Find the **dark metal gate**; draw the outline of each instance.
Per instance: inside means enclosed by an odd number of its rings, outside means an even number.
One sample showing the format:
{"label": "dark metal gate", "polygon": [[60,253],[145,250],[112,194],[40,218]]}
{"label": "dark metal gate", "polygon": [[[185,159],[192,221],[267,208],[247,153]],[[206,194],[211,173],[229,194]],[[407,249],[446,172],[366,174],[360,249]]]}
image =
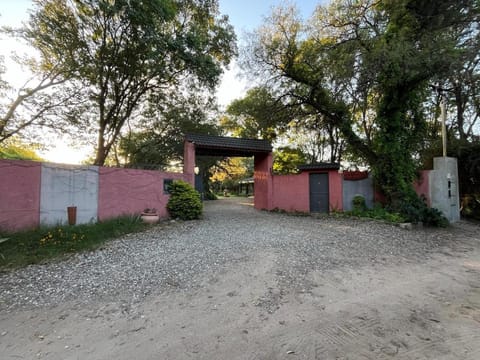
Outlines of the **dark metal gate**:
{"label": "dark metal gate", "polygon": [[329,186],[328,173],[311,173],[309,177],[310,197],[310,212],[329,212]]}

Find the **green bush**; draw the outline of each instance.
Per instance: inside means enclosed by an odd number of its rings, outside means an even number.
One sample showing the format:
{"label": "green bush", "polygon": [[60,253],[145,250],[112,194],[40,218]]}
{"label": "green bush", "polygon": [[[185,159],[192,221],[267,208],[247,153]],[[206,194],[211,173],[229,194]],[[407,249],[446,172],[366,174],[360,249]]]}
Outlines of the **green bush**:
{"label": "green bush", "polygon": [[382,220],[393,223],[401,223],[405,221],[405,220],[399,213],[391,212],[384,208],[380,204],[376,203],[372,209],[364,209],[366,210],[354,209],[349,212],[345,212],[346,215],[351,215],[360,217],[365,218],[369,218],[378,220]]}
{"label": "green bush", "polygon": [[352,200],[352,204],[354,212],[355,211],[366,211],[367,209],[365,198],[363,195],[355,195]]}
{"label": "green bush", "polygon": [[469,195],[466,195],[462,197],[461,202],[462,206],[461,207],[461,215],[465,217],[480,220],[480,194],[473,194]]}
{"label": "green bush", "polygon": [[218,198],[216,194],[211,191],[207,191],[205,194],[205,200],[217,200]]}
{"label": "green bush", "polygon": [[[398,212],[404,217],[406,222],[418,223],[422,222],[424,225],[438,227],[444,227],[448,226],[448,221],[442,214],[439,210],[435,208],[431,208],[427,206],[425,197],[419,197],[415,195],[410,197],[409,198],[397,203],[395,209]],[[393,209],[389,209],[390,211]]]}
{"label": "green bush", "polygon": [[173,182],[170,187],[170,197],[167,205],[167,209],[172,218],[178,218],[184,220],[190,220],[197,219],[201,216],[203,208],[200,195],[189,183],[179,180]]}

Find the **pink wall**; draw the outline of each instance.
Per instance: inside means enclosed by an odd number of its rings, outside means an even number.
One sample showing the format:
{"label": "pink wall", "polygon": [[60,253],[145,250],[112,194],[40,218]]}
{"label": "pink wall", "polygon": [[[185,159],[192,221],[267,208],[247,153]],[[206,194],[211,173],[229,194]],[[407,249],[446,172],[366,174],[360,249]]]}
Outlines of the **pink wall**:
{"label": "pink wall", "polygon": [[343,184],[342,175],[336,170],[334,171],[329,171],[329,205],[330,211],[343,211]]}
{"label": "pink wall", "polygon": [[40,203],[41,163],[28,161],[0,160],[0,230],[7,231],[14,231],[38,227],[39,223]]}
{"label": "pink wall", "polygon": [[166,204],[169,196],[163,192],[163,179],[184,179],[183,174],[154,171],[130,169],[108,168],[99,168],[99,175],[98,208],[98,219],[102,220],[128,214],[139,214],[146,208],[156,208],[162,218],[167,216]]}
{"label": "pink wall", "polygon": [[[288,211],[297,211],[310,212],[310,172],[305,171],[295,175],[277,175],[273,176],[273,190],[272,209],[276,208]],[[336,210],[340,211],[343,210],[343,200],[342,177],[337,170],[328,170],[329,196],[329,205],[330,211]]]}
{"label": "pink wall", "polygon": [[272,170],[273,161],[272,154],[270,153],[267,155],[255,155],[254,160],[254,207],[257,209],[261,209],[272,210],[273,199]]}
{"label": "pink wall", "polygon": [[[273,176],[273,191],[272,208],[276,208],[291,212],[297,211],[306,212],[310,212],[310,195],[309,178],[310,172],[305,171],[299,174],[293,175],[277,175]],[[328,171],[329,177],[329,207],[331,211],[336,210],[340,211],[343,210],[343,199],[342,178],[336,169]]]}
{"label": "pink wall", "polygon": [[431,170],[422,170],[420,173],[420,179],[414,182],[414,187],[416,192],[419,196],[423,195],[426,197],[428,206],[431,206],[431,204],[429,196],[429,174]]}
{"label": "pink wall", "polygon": [[273,176],[273,191],[274,195],[273,200],[273,208],[276,208],[291,212],[297,211],[304,212],[310,212],[309,185],[309,175],[306,171],[297,175],[277,175]]}

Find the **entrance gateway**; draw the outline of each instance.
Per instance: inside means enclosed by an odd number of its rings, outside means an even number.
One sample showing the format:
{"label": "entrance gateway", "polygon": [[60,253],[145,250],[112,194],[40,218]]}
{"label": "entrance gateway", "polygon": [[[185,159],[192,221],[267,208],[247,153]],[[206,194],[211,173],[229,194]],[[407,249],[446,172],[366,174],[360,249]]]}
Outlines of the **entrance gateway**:
{"label": "entrance gateway", "polygon": [[184,145],[184,177],[193,187],[195,183],[195,155],[203,156],[254,157],[254,205],[256,209],[272,210],[277,209],[292,212],[327,212],[333,209],[341,210],[343,202],[342,197],[342,177],[339,171],[339,164],[331,163],[319,163],[299,166],[299,174],[273,175],[272,170],[273,165],[272,148],[271,144],[265,140],[236,138],[201,134],[186,134]]}
{"label": "entrance gateway", "polygon": [[214,156],[237,157],[254,157],[254,206],[258,209],[272,209],[272,171],[273,161],[271,144],[266,140],[237,138],[199,134],[188,134],[185,136],[184,149],[184,173],[190,183],[194,186],[195,182],[195,156]]}

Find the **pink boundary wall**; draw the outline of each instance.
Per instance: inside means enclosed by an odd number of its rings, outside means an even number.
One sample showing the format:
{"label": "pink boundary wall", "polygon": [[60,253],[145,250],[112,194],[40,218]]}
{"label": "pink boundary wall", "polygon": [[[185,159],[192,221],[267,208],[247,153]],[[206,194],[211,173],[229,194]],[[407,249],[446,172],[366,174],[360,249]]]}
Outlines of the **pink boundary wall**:
{"label": "pink boundary wall", "polygon": [[309,175],[312,173],[328,173],[329,177],[329,207],[330,211],[336,210],[340,212],[343,208],[343,200],[342,177],[340,173],[336,170],[322,171],[305,171],[299,174],[293,175],[273,175],[273,197],[272,201],[273,205],[272,209],[276,208],[290,212],[298,211],[301,212],[310,212],[310,194]]}
{"label": "pink boundary wall", "polygon": [[[97,208],[98,220],[102,220],[128,214],[138,214],[148,207],[157,209],[161,217],[168,217],[166,206],[169,196],[163,192],[164,179],[181,180],[189,179],[184,174],[144,170],[99,167]],[[0,160],[0,230],[10,232],[34,228],[40,226],[40,207],[42,176],[42,163],[22,160]]]}
{"label": "pink boundary wall", "polygon": [[291,212],[297,211],[302,212],[310,212],[309,185],[309,173],[304,172],[297,175],[273,175],[273,191],[274,195],[273,202],[273,208],[276,208]]}
{"label": "pink boundary wall", "polygon": [[39,227],[40,210],[41,163],[29,161],[7,160],[0,160],[0,230],[15,231]]}
{"label": "pink boundary wall", "polygon": [[139,214],[146,208],[156,208],[161,218],[168,216],[166,206],[169,196],[163,192],[163,182],[165,179],[180,180],[185,180],[184,174],[161,172],[157,171],[115,168],[108,168],[100,167],[99,172],[98,213],[98,220],[103,220],[123,215],[135,214]]}

